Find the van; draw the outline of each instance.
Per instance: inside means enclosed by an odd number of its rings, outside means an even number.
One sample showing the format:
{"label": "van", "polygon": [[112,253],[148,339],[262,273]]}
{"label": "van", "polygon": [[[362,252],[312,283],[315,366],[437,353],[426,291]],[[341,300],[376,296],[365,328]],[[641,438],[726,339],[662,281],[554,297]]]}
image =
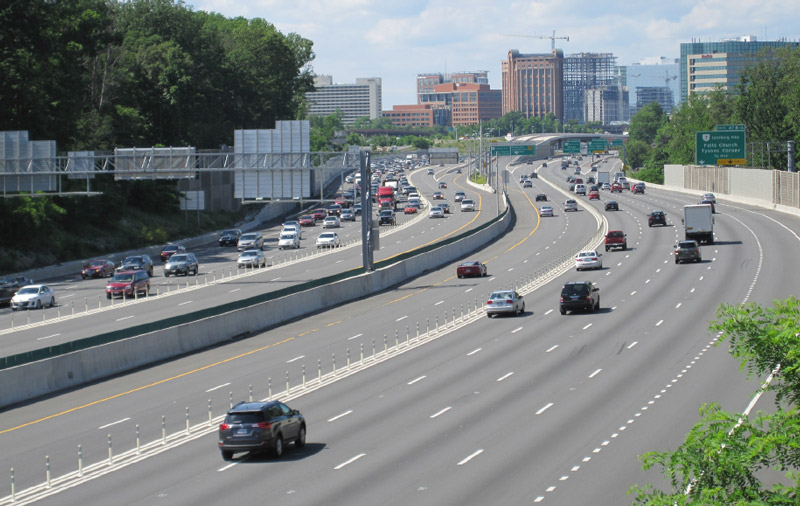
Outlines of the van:
{"label": "van", "polygon": [[575,187],[575,194],[578,195],[586,195],[586,186],[583,184],[576,184]]}

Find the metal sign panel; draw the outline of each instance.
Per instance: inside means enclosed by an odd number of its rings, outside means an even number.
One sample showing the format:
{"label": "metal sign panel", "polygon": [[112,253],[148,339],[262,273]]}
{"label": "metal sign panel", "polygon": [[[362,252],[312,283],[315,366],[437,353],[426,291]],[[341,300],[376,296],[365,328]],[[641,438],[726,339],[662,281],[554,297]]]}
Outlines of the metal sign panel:
{"label": "metal sign panel", "polygon": [[205,191],[185,191],[183,196],[180,199],[180,210],[205,210]]}
{"label": "metal sign panel", "polygon": [[729,131],[716,131],[696,132],[696,165],[744,165],[746,157],[746,132],[742,130],[731,130]]}
{"label": "metal sign panel", "polygon": [[270,199],[290,199],[311,198],[312,186],[311,169],[251,169],[249,170],[236,171],[234,181],[234,198],[247,200]]}
{"label": "metal sign panel", "polygon": [[196,177],[194,171],[197,167],[196,149],[192,147],[171,147],[167,148],[114,148],[114,175],[116,180],[149,179],[167,179],[190,178]]}
{"label": "metal sign panel", "polygon": [[504,145],[491,145],[491,156],[511,156],[536,155],[536,145],[511,144]]}
{"label": "metal sign panel", "polygon": [[746,131],[746,124],[725,124],[723,125],[716,125],[715,128],[716,131]]}
{"label": "metal sign panel", "polygon": [[607,149],[607,141],[604,139],[592,139],[588,145],[588,151],[593,153],[600,152],[605,152]]}
{"label": "metal sign panel", "polygon": [[581,143],[579,139],[572,139],[568,140],[564,140],[562,144],[563,148],[563,152],[567,154],[577,154],[581,152]]}

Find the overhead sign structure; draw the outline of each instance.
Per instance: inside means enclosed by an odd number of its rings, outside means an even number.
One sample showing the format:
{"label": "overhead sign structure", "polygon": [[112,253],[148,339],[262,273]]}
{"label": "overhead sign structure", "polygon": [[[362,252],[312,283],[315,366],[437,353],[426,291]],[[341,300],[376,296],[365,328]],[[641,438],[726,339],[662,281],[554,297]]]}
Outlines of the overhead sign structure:
{"label": "overhead sign structure", "polygon": [[562,144],[564,154],[577,154],[581,152],[581,143],[579,139],[569,139],[571,140],[565,140]]}
{"label": "overhead sign structure", "polygon": [[536,145],[509,144],[504,145],[495,145],[491,146],[491,156],[511,156],[532,155],[536,154]]}
{"label": "overhead sign structure", "polygon": [[600,152],[605,152],[607,149],[607,141],[604,139],[592,139],[588,145],[588,151],[593,153]]}
{"label": "overhead sign structure", "polygon": [[743,130],[735,130],[710,131],[702,132],[696,132],[696,165],[744,165],[746,162],[746,132]]}
{"label": "overhead sign structure", "polygon": [[623,140],[621,139],[613,139],[610,144],[611,147],[619,147],[623,145]]}

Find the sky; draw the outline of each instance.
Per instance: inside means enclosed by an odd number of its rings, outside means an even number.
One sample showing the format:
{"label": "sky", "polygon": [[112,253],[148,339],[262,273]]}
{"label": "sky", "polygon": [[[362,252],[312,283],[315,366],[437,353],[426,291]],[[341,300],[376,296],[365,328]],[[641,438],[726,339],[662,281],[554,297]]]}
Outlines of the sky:
{"label": "sky", "polygon": [[285,34],[294,32],[312,41],[315,58],[310,64],[315,74],[332,75],[334,83],[354,83],[357,77],[382,77],[382,110],[389,110],[395,105],[416,103],[416,75],[421,74],[487,70],[491,89],[501,89],[501,62],[512,48],[524,53],[550,53],[552,35],[569,39],[555,39],[556,47],[563,49],[565,55],[584,52],[609,52],[617,56],[617,65],[629,65],[649,57],[679,58],[681,42],[712,41],[752,34],[759,40],[800,40],[800,0],[710,0],[632,1],[563,0],[556,2],[488,0],[291,0],[183,0],[194,9],[219,13],[227,17],[263,18]]}

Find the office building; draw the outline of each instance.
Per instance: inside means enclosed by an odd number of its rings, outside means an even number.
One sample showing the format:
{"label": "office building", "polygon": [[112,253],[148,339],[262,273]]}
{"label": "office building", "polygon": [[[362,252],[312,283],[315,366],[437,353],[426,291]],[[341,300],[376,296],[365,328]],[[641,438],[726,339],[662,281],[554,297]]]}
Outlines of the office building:
{"label": "office building", "polygon": [[483,84],[463,82],[449,82],[433,86],[425,92],[425,103],[413,105],[394,106],[393,111],[384,111],[382,116],[390,118],[395,125],[416,126],[428,118],[435,124],[451,127],[465,125],[478,124],[482,121],[500,118],[502,114],[501,102],[502,96],[500,90],[491,90],[488,84]]}
{"label": "office building", "polygon": [[585,116],[586,108],[585,100],[587,90],[596,89],[605,90],[621,86],[618,80],[615,65],[616,58],[610,53],[579,53],[566,56],[563,61],[563,110],[564,122],[575,120],[582,122],[588,121]]}
{"label": "office building", "polygon": [[316,90],[305,95],[309,103],[309,116],[327,116],[340,109],[344,114],[343,125],[352,125],[357,118],[366,117],[373,119],[380,117],[382,108],[381,79],[377,77],[367,78],[357,78],[355,84],[334,84],[332,76],[326,75],[316,76],[314,83]]}
{"label": "office building", "polygon": [[724,39],[718,42],[694,42],[680,44],[680,83],[681,101],[685,101],[690,94],[708,92],[719,87],[733,92],[740,83],[740,77],[745,68],[757,62],[764,57],[769,57],[769,53],[785,47],[797,48],[800,43],[782,40],[776,41],[758,41],[755,36],[745,36],[734,39]]}
{"label": "office building", "polygon": [[635,93],[636,95],[634,108],[632,107],[631,115],[633,115],[647,105],[654,102],[658,102],[665,113],[669,115],[675,105],[673,91],[668,87],[660,86],[662,87],[637,87]]}
{"label": "office building", "polygon": [[563,52],[557,49],[548,54],[522,54],[517,50],[510,50],[507,60],[502,61],[502,114],[517,111],[523,113],[526,118],[541,117],[552,114],[561,121],[563,117]]}
{"label": "office building", "polygon": [[432,104],[412,104],[410,105],[394,105],[392,110],[382,111],[382,116],[390,119],[395,126],[410,127],[434,127],[435,112]]}
{"label": "office building", "polygon": [[417,103],[421,104],[433,102],[442,102],[441,98],[437,96],[434,88],[438,85],[452,83],[484,84],[488,85],[488,71],[463,71],[449,74],[434,73],[417,75]]}
{"label": "office building", "polygon": [[614,122],[618,122],[627,121],[630,115],[629,108],[628,89],[624,87],[613,86],[608,88],[600,88],[590,89],[585,92],[584,101],[584,111],[583,116],[586,122],[599,122],[605,126]]}
{"label": "office building", "polygon": [[622,82],[630,91],[629,95],[631,115],[635,114],[640,108],[654,101],[659,102],[665,113],[669,114],[680,99],[679,64],[679,58],[649,57],[631,65],[617,67],[622,76]]}

